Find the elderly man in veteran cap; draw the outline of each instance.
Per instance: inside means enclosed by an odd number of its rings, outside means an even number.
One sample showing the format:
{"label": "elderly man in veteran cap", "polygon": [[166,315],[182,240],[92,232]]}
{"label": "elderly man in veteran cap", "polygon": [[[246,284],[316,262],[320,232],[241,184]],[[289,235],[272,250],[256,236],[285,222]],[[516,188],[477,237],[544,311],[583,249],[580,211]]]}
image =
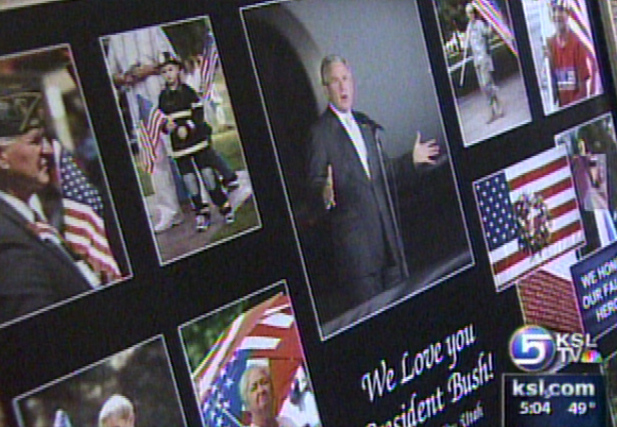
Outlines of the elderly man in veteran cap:
{"label": "elderly man in veteran cap", "polygon": [[43,124],[40,117],[41,92],[29,91],[21,89],[8,94],[0,94],[0,324],[88,290],[92,288],[82,265],[66,247],[56,229],[46,223],[42,215],[31,208],[30,201],[35,194],[50,183],[51,147],[44,135]]}

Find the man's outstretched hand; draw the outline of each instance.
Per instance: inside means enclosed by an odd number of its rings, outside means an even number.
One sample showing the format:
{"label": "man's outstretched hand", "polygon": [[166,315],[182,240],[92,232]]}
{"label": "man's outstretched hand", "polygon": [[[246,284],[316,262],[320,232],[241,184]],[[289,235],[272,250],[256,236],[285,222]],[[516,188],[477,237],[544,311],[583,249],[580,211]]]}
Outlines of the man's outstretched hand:
{"label": "man's outstretched hand", "polygon": [[417,131],[417,134],[413,149],[413,161],[415,165],[424,164],[428,164],[432,165],[435,164],[440,153],[440,148],[435,139],[432,139],[425,142],[421,142],[421,133]]}
{"label": "man's outstretched hand", "polygon": [[333,209],[336,205],[335,195],[334,191],[333,176],[332,167],[329,163],[327,166],[327,175],[326,182],[322,191],[322,195],[324,203],[325,209],[329,210]]}

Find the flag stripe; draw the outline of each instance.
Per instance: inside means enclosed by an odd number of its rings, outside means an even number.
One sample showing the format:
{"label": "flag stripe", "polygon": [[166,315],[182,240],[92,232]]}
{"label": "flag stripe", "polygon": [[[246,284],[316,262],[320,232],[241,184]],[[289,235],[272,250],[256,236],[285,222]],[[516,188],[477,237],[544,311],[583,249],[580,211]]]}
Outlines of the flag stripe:
{"label": "flag stripe", "polygon": [[70,244],[82,245],[86,247],[90,247],[89,251],[93,253],[96,258],[112,258],[107,243],[101,236],[85,227],[75,227],[70,225],[64,228],[65,238]]}
{"label": "flag stripe", "polygon": [[590,56],[592,57],[595,65],[595,50],[588,22],[589,22],[587,12],[581,6],[578,0],[570,0],[568,3],[570,20],[568,21],[570,29],[574,32],[585,48]]}
{"label": "flag stripe", "polygon": [[504,42],[513,54],[518,57],[518,52],[512,31],[507,24],[504,16],[495,3],[490,0],[474,0],[475,5],[477,10],[495,31]]}
{"label": "flag stripe", "polygon": [[284,328],[289,328],[294,320],[293,316],[288,314],[282,313],[276,313],[263,319],[261,322],[263,324],[275,327]]}
{"label": "flag stripe", "polygon": [[[245,314],[241,314],[223,334],[219,338],[202,363],[197,369],[194,375],[197,379],[198,393],[202,400],[209,386],[213,381],[219,370],[227,361],[225,357],[231,353],[230,349],[237,334],[239,334],[240,328],[245,324],[244,320]],[[203,368],[207,370],[202,372]]]}
{"label": "flag stripe", "polygon": [[539,194],[545,201],[558,195],[564,193],[569,195],[569,197],[575,197],[575,193],[573,190],[573,185],[570,177],[570,173],[568,169],[564,168],[551,174],[541,178],[524,186],[510,192],[510,198],[513,202],[526,194]]}
{"label": "flag stripe", "polygon": [[[488,253],[493,263],[497,263],[511,256],[521,250],[518,239],[514,239]],[[553,229],[554,229],[553,233],[555,233],[571,224],[575,221],[580,220],[578,212],[571,212],[556,219],[552,220]]]}
{"label": "flag stripe", "polygon": [[71,243],[71,248],[77,253],[82,256],[86,256],[90,258],[89,265],[96,271],[105,271],[109,270],[114,272],[119,275],[121,273],[117,270],[117,266],[114,258],[102,252],[95,250],[89,245],[74,240]]}
{"label": "flag stripe", "polygon": [[[520,250],[518,239],[514,239],[494,250],[489,252],[489,254],[494,263],[498,262],[509,257]],[[579,215],[577,211],[573,211],[552,220],[552,228],[554,229],[553,233],[555,233],[580,219]]]}
{"label": "flag stripe", "polygon": [[289,297],[283,294],[278,294],[259,304],[237,317],[219,337],[193,375],[193,379],[199,398],[203,417],[207,425],[233,425],[237,422],[243,422],[242,407],[237,388],[237,384],[246,367],[255,364],[266,364],[271,371],[277,412],[291,389],[294,374],[304,360],[291,308]]}
{"label": "flag stripe", "polygon": [[65,207],[71,214],[71,219],[75,224],[86,223],[94,230],[100,233],[104,231],[105,228],[103,219],[99,216],[96,213],[92,208],[81,203],[78,203],[70,199],[66,198],[63,201]]}
{"label": "flag stripe", "polygon": [[551,148],[551,149],[544,151],[533,156],[522,160],[519,162],[504,169],[505,172],[510,180],[512,180],[516,177],[522,175],[551,163],[558,159],[563,158],[567,155],[564,148]]}
{"label": "flag stripe", "polygon": [[268,316],[273,315],[279,313],[283,311],[290,313],[291,311],[291,305],[287,303],[283,304],[282,304],[271,307],[264,311],[264,316]]}
{"label": "flag stripe", "polygon": [[83,256],[88,260],[97,264],[96,271],[102,268],[106,271],[110,271],[115,275],[120,275],[118,267],[112,254],[105,236],[105,228],[102,219],[88,206],[83,204],[79,204],[69,199],[64,198],[63,201],[65,212],[65,223],[64,236],[67,243],[76,253]]}
{"label": "flag stripe", "polygon": [[[489,259],[497,288],[501,287],[520,277],[558,255],[584,242],[584,235],[575,191],[565,147],[560,146],[524,160],[505,169],[500,173],[483,179],[474,184],[474,188],[481,215],[483,229],[489,252]],[[545,247],[532,250],[519,238],[519,225],[514,206],[521,198],[538,195],[549,216],[547,224],[550,234]],[[526,220],[536,221],[531,217]]]}
{"label": "flag stripe", "polygon": [[584,240],[584,235],[582,229],[574,233],[569,236],[564,238],[560,241],[550,245],[543,249],[542,256],[544,260],[540,260],[529,257],[518,264],[513,266],[502,273],[494,276],[497,283],[507,284],[524,277],[529,273],[535,271],[535,269],[548,261],[560,255],[564,252],[564,246],[568,250],[578,247]]}
{"label": "flag stripe", "polygon": [[153,173],[154,162],[156,159],[156,151],[161,137],[162,127],[166,121],[166,117],[159,109],[154,107],[150,101],[138,94],[137,99],[139,107],[140,118],[138,128],[137,137],[140,150],[140,154],[139,158],[145,170],[149,173]]}
{"label": "flag stripe", "polygon": [[574,211],[579,208],[575,200],[571,200],[566,203],[559,206],[553,209],[549,209],[549,213],[552,218],[558,217],[566,214],[570,212]]}
{"label": "flag stripe", "polygon": [[[494,269],[497,274],[499,274],[516,264],[530,257],[526,252],[519,250],[505,259],[494,263]],[[551,241],[556,242],[572,235],[582,230],[580,222],[575,222],[565,226],[565,227],[551,234]]]}
{"label": "flag stripe", "polygon": [[153,165],[156,158],[154,151],[154,147],[149,142],[147,135],[147,131],[142,123],[140,122],[138,130],[138,134],[139,151],[140,155],[139,158],[142,165],[147,172],[151,174],[153,171]]}
{"label": "flag stripe", "polygon": [[268,303],[267,307],[277,302],[274,298],[269,300],[241,315],[235,320],[227,331],[223,332],[223,339],[219,339],[220,344],[213,347],[193,375],[200,385],[199,390],[205,393],[218,374],[220,369],[229,362],[233,355],[234,350],[245,336],[249,334],[262,315],[262,310],[265,309],[264,304]]}
{"label": "flag stripe", "polygon": [[238,347],[238,349],[243,350],[263,350],[265,349],[272,350],[276,349],[281,340],[278,338],[269,337],[265,336],[249,336],[242,340],[242,341]]}
{"label": "flag stripe", "polygon": [[88,230],[81,228],[65,228],[65,240],[71,244],[85,248],[85,252],[97,259],[107,259],[112,260],[113,258],[110,254],[107,247],[103,242],[97,241],[97,236],[93,236]]}
{"label": "flag stripe", "polygon": [[220,60],[217,47],[212,34],[208,34],[206,37],[206,43],[205,43],[200,73],[202,81],[201,84],[202,92],[204,100],[208,101],[211,97],[216,70]]}
{"label": "flag stripe", "polygon": [[91,184],[85,174],[76,163],[71,153],[62,146],[58,141],[54,141],[53,145],[58,165],[60,185],[62,196],[63,218],[64,223],[63,236],[67,246],[82,258],[99,277],[104,282],[112,281],[121,277],[121,273],[108,242],[104,219],[102,217],[104,209],[102,199],[97,188]]}
{"label": "flag stripe", "polygon": [[572,187],[570,179],[567,178],[557,183],[551,187],[542,190],[542,191],[538,192],[544,199],[548,199],[554,196],[565,192],[569,194],[571,192],[570,197],[574,197],[574,190]]}
{"label": "flag stripe", "polygon": [[509,179],[510,187],[511,191],[514,191],[530,183],[532,183],[547,176],[568,166],[567,159],[562,157],[540,168],[533,170],[521,175],[517,178]]}

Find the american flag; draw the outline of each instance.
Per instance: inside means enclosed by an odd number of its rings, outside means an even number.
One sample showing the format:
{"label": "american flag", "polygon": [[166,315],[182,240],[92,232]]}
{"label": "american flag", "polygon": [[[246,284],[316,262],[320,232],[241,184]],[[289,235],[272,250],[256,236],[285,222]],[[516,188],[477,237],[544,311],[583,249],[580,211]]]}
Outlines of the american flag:
{"label": "american flag", "polygon": [[58,159],[58,167],[62,200],[64,225],[63,234],[64,239],[69,248],[84,259],[96,273],[100,275],[104,282],[112,281],[121,277],[121,273],[109,246],[104,221],[104,208],[102,199],[98,189],[91,184],[86,176],[76,163],[71,153],[62,146],[58,141],[54,141],[54,150]]}
{"label": "american flag", "polygon": [[[493,276],[498,291],[503,290],[505,286],[522,277],[536,268],[566,251],[584,243],[584,233],[565,146],[558,146],[509,167],[493,175],[475,182],[473,186],[477,203]],[[537,252],[531,252],[520,243],[518,225],[513,205],[524,195],[530,196],[537,195],[543,199],[549,214],[549,236],[546,246]]]}
{"label": "american flag", "polygon": [[72,424],[68,415],[64,410],[60,409],[58,409],[55,414],[53,425],[53,427],[72,427]]}
{"label": "american flag", "polygon": [[241,376],[247,367],[247,360],[250,352],[245,350],[238,350],[221,370],[218,376],[211,385],[206,399],[202,403],[201,410],[206,426],[242,426],[242,403],[240,397],[239,384]]}
{"label": "american flag", "polygon": [[150,101],[138,94],[137,99],[139,107],[139,122],[137,136],[139,147],[139,159],[145,170],[149,173],[153,172],[154,161],[156,160],[156,151],[161,135],[161,129],[166,119],[165,115],[157,108],[156,109]]}
{"label": "american flag", "polygon": [[495,0],[474,0],[473,4],[475,5],[476,9],[505,43],[514,55],[518,57],[518,52],[513,33],[510,26]]}
{"label": "american flag", "polygon": [[[571,30],[581,42],[587,51],[588,55],[592,58],[594,62],[596,57],[594,45],[586,6],[584,1],[576,0],[557,0],[557,2],[565,6],[569,12],[569,26]],[[594,63],[595,68],[597,68]]]}
{"label": "american flag", "polygon": [[305,362],[289,298],[281,292],[238,316],[220,336],[200,365],[192,375],[202,410],[202,415],[206,426],[220,427],[242,425],[244,416],[237,384],[246,367],[253,364],[267,364],[271,373],[274,391],[276,412],[280,411],[283,402],[288,395],[292,385],[295,372]]}
{"label": "american flag", "polygon": [[200,75],[202,80],[201,84],[201,88],[204,101],[208,101],[210,99],[212,92],[214,77],[220,60],[217,47],[211,31],[206,34],[205,44],[200,69]]}

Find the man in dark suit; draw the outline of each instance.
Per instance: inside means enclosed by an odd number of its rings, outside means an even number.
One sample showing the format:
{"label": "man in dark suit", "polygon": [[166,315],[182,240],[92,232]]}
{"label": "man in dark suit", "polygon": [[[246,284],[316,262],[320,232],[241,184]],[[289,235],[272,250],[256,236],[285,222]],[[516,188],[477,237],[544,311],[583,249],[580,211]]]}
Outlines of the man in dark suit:
{"label": "man in dark suit", "polygon": [[39,117],[41,92],[19,90],[0,96],[0,324],[93,288],[88,283],[85,267],[81,268],[77,260],[64,245],[59,233],[42,219],[42,213],[35,213],[30,204],[32,197],[51,182],[52,148],[44,135],[43,124]]}
{"label": "man in dark suit", "polygon": [[[380,126],[364,114],[352,110],[354,99],[354,84],[352,72],[346,60],[338,55],[331,55],[324,58],[321,67],[322,83],[330,105],[312,127],[308,147],[308,174],[311,193],[318,206],[319,216],[324,216],[330,224],[334,262],[339,288],[338,295],[347,301],[340,301],[342,308],[351,308],[384,291],[404,278],[406,272],[401,240],[386,171],[388,162],[378,142],[376,133]],[[396,168],[413,169],[413,164],[434,163],[440,149],[434,140],[422,144],[419,133],[411,155],[391,164]]]}

